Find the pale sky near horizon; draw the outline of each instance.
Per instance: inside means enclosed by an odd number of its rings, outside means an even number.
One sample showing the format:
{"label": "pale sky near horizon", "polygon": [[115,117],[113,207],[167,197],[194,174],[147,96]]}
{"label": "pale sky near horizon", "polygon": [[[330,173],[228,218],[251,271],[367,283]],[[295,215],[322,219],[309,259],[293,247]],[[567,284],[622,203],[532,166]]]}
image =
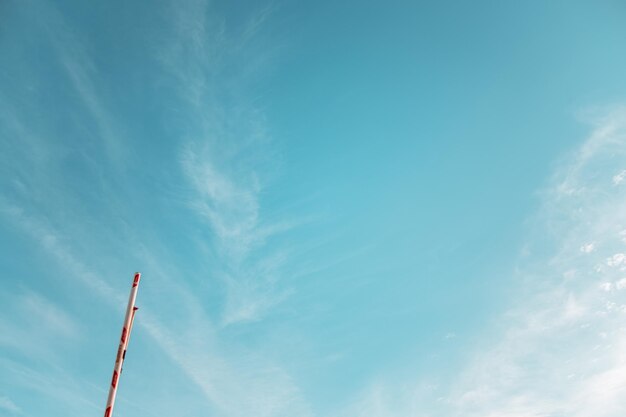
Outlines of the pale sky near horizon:
{"label": "pale sky near horizon", "polygon": [[142,271],[136,322],[119,388],[115,417],[624,417],[626,408],[626,4],[618,0],[582,1],[265,1],[158,0],[152,1],[0,0],[0,417],[79,417],[103,415],[127,297],[134,271]]}

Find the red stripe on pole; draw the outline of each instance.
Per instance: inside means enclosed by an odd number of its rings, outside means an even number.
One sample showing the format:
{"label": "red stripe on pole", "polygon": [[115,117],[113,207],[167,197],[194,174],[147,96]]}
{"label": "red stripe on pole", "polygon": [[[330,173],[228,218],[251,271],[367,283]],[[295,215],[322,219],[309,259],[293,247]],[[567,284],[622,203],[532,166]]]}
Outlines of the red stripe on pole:
{"label": "red stripe on pole", "polygon": [[118,375],[117,371],[114,371],[112,379],[112,384],[111,384],[114,389],[117,385]]}

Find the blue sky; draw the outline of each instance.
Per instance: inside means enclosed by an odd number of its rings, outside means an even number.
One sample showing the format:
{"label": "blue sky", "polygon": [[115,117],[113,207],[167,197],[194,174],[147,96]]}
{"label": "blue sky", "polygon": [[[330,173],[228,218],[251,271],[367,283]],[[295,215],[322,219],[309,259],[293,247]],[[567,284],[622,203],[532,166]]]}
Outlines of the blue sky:
{"label": "blue sky", "polygon": [[0,416],[82,416],[103,413],[128,291],[135,271],[142,271],[137,318],[116,403],[116,416],[313,417],[532,417],[618,417],[626,413],[626,81],[626,7],[619,1],[526,1],[424,2],[420,1],[212,2],[202,0],[106,2],[8,0],[0,8]]}

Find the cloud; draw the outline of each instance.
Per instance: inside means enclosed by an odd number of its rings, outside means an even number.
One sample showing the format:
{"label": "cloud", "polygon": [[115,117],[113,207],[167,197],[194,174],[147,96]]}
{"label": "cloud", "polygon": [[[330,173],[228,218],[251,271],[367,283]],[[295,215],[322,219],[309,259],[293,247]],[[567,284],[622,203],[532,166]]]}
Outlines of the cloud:
{"label": "cloud", "polygon": [[584,253],[590,253],[594,251],[595,250],[595,246],[593,242],[589,243],[588,243],[581,246],[580,251]]}
{"label": "cloud", "polygon": [[9,398],[5,396],[0,396],[0,409],[2,409],[11,414],[17,415],[22,413],[21,409]]}
{"label": "cloud", "polygon": [[120,303],[124,303],[124,297],[119,293],[115,291],[101,278],[95,274],[80,261],[74,254],[67,242],[72,241],[62,234],[49,224],[47,219],[28,213],[25,209],[0,198],[0,212],[6,217],[10,219],[45,250],[56,258],[58,262],[71,272],[74,277],[103,297],[113,302]]}
{"label": "cloud", "polygon": [[[621,247],[620,232],[626,223],[626,194],[595,174],[598,167],[609,167],[626,163],[626,111],[619,109],[599,119],[589,139],[559,167],[545,193],[543,207],[535,220],[537,235],[530,237],[538,242],[550,238],[552,255],[540,254],[520,265],[520,274],[538,277],[534,280],[522,280],[526,283],[524,303],[514,303],[501,323],[507,330],[502,333],[500,341],[476,355],[454,385],[447,400],[459,416],[488,415],[515,416],[566,415],[583,417],[618,416],[626,412],[626,402],[621,400],[626,389],[622,383],[624,376],[623,346],[626,341],[626,333],[620,323],[624,318],[623,307],[626,299],[616,291],[615,269],[619,270],[624,260],[622,252],[614,252]],[[591,250],[585,245],[582,251],[577,243],[582,237],[594,242]]]}
{"label": "cloud", "polygon": [[[90,414],[102,411],[101,401],[97,403],[91,400],[95,398],[94,393],[101,394],[101,387],[96,387],[88,381],[74,374],[70,374],[56,365],[43,367],[41,363],[34,366],[24,365],[7,358],[0,358],[0,366],[3,370],[3,375],[11,381],[11,389],[16,390],[20,388],[27,393],[29,401],[36,399],[40,402],[37,406],[44,405],[50,413],[62,413],[63,415],[76,416],[84,415],[86,412]],[[18,415],[28,415],[28,402],[23,402]]]}
{"label": "cloud", "polygon": [[198,193],[197,199],[191,204],[201,216],[207,220],[225,254],[235,258],[245,257],[255,243],[263,237],[258,233],[259,223],[259,186],[253,183],[245,184],[219,171],[212,162],[209,152],[197,152],[187,148],[183,154],[182,164],[184,171]]}
{"label": "cloud", "polygon": [[219,342],[206,333],[198,332],[198,323],[192,323],[174,330],[156,320],[152,313],[143,311],[140,323],[159,344],[168,355],[198,387],[220,416],[237,417],[248,416],[252,414],[263,417],[279,417],[283,416],[306,417],[311,416],[308,404],[304,400],[295,382],[284,370],[254,353],[243,349],[228,353],[225,348],[221,347]]}
{"label": "cloud", "polygon": [[269,223],[263,220],[261,213],[261,198],[262,186],[252,164],[251,171],[233,172],[228,168],[219,168],[220,164],[228,166],[229,160],[218,164],[211,145],[198,141],[186,144],[181,161],[181,166],[194,191],[190,198],[189,205],[211,231],[210,240],[214,249],[220,256],[220,260],[216,262],[215,272],[225,286],[226,301],[221,322],[225,326],[234,324],[258,321],[274,306],[289,296],[290,290],[277,290],[281,277],[281,268],[287,261],[285,250],[279,247],[268,248],[266,244],[269,239],[292,228],[296,221]]}
{"label": "cloud", "polygon": [[53,331],[66,338],[76,338],[79,332],[77,323],[72,318],[69,314],[64,311],[58,306],[50,302],[39,295],[34,293],[30,293],[20,298],[20,303],[26,315],[30,317],[34,320],[44,324],[47,329]]}
{"label": "cloud", "polygon": [[[145,295],[138,324],[162,351],[161,361],[175,364],[178,371],[200,391],[199,401],[218,416],[307,417],[312,413],[296,381],[277,361],[258,354],[245,344],[220,338],[223,327],[258,322],[290,292],[278,286],[288,252],[266,243],[272,236],[290,229],[294,222],[269,222],[263,219],[261,198],[274,165],[262,113],[252,105],[241,86],[255,76],[246,64],[264,61],[262,49],[255,48],[255,38],[269,15],[266,9],[229,35],[207,1],[190,1],[185,7],[174,1],[169,4],[177,27],[160,28],[169,35],[158,52],[162,66],[154,71],[159,83],[172,87],[176,105],[183,109],[185,121],[176,120],[171,138],[179,152],[160,162],[181,171],[188,187],[175,197],[191,209],[177,214],[194,225],[204,226],[196,236],[186,236],[196,251],[214,257],[194,264],[198,283],[183,279],[190,268],[161,246],[161,224],[150,222],[149,214],[139,219],[118,203],[125,190],[111,189],[131,180],[123,170],[112,170],[106,162],[119,160],[125,154],[123,137],[124,115],[116,114],[103,99],[98,65],[78,33],[63,20],[61,14],[46,5],[43,22],[51,33],[44,48],[51,47],[78,100],[69,108],[87,112],[105,149],[103,158],[98,147],[86,149],[68,139],[48,135],[47,126],[32,122],[8,101],[2,101],[3,143],[13,144],[2,158],[13,182],[2,180],[2,185],[12,191],[0,195],[1,219],[35,243],[63,272],[62,280],[68,279],[115,309],[126,304],[125,291],[106,278],[121,265],[140,264],[145,277],[155,282],[151,295]],[[25,387],[43,397],[56,396],[66,402],[73,385],[69,382],[46,388],[57,372],[39,372],[28,366],[7,360],[1,364]],[[47,325],[60,335],[80,335],[83,327],[70,321],[63,309],[43,296],[29,293],[23,306],[36,317],[45,315]],[[77,162],[106,166],[109,178],[103,178],[98,169],[88,173],[87,189],[68,187],[68,182],[83,179],[67,173],[66,155],[78,149]],[[209,307],[204,286],[210,286],[213,304],[224,307],[218,315]],[[224,75],[226,67],[247,67],[245,74]],[[94,187],[98,205],[86,205]],[[100,218],[91,212],[90,207],[104,213]],[[227,85],[218,89],[217,77]],[[151,204],[159,197],[149,195]],[[212,268],[197,267],[210,263]]]}
{"label": "cloud", "polygon": [[259,76],[272,54],[267,47],[258,47],[263,38],[264,23],[271,17],[271,8],[264,8],[250,13],[236,32],[211,13],[210,3],[205,1],[190,1],[183,7],[173,6],[174,35],[165,41],[159,56],[167,82],[185,114],[186,127],[177,133],[183,138],[179,160],[181,170],[189,186],[189,192],[181,197],[198,217],[205,228],[199,235],[211,252],[216,254],[210,272],[220,280],[226,297],[221,322],[223,326],[255,322],[266,316],[272,308],[286,298],[290,292],[276,289],[282,278],[281,269],[286,262],[285,249],[266,244],[271,238],[290,229],[297,221],[270,222],[264,218],[262,200],[278,159],[272,148],[263,113],[244,89]]}
{"label": "cloud", "polygon": [[26,290],[15,292],[5,290],[0,292],[0,302],[3,306],[3,314],[0,318],[0,347],[24,357],[34,357],[44,361],[52,362],[57,359],[62,349],[80,341],[81,337],[80,326],[62,306],[39,294]]}
{"label": "cloud", "polygon": [[[192,311],[178,310],[179,317],[173,328],[166,322],[160,320],[148,306],[142,306],[141,317],[136,323],[145,329],[163,350],[200,389],[206,398],[223,416],[236,417],[253,414],[264,417],[275,417],[286,416],[305,417],[311,415],[308,407],[295,383],[285,371],[265,359],[245,350],[230,352],[221,348],[213,333],[210,319],[193,307],[199,302],[192,295],[185,298],[192,304],[187,307]],[[42,220],[29,217],[23,210],[5,203],[0,206],[5,215],[10,215],[15,223],[34,239],[68,271],[70,277],[89,288],[114,307],[124,305],[126,301],[121,291],[114,291],[107,283],[75,256],[71,247],[62,243],[64,239],[61,234]],[[53,313],[44,320],[62,333],[75,328],[68,320],[69,316],[37,296],[31,294],[23,299],[26,310],[39,315]],[[10,336],[9,340],[14,340],[14,330],[3,333]],[[24,348],[23,339],[15,347]]]}
{"label": "cloud", "polygon": [[606,263],[608,266],[617,268],[622,266],[626,260],[626,254],[622,253],[616,253],[606,259]]}
{"label": "cloud", "polygon": [[[101,78],[98,73],[98,69],[88,45],[67,21],[62,13],[52,4],[48,2],[33,2],[29,0],[24,2],[25,6],[39,12],[31,15],[31,22],[33,29],[42,39],[46,46],[52,50],[56,65],[45,70],[51,72],[61,71],[63,81],[67,81],[72,90],[69,102],[75,114],[84,114],[83,121],[92,124],[96,133],[93,137],[100,144],[109,161],[119,166],[124,161],[126,154],[122,124],[119,118],[116,118],[106,99],[106,89],[101,87]],[[37,107],[31,107],[30,112],[37,111]]]}
{"label": "cloud", "polygon": [[[511,281],[519,298],[511,300],[494,327],[485,332],[477,348],[450,378],[440,380],[435,384],[405,378],[391,382],[387,377],[378,377],[372,384],[376,389],[367,389],[338,415],[399,417],[404,416],[522,417],[557,416],[588,417],[620,417],[626,414],[626,325],[626,296],[623,292],[624,230],[626,226],[626,192],[601,173],[626,164],[626,109],[616,109],[595,119],[591,136],[559,165],[542,194],[542,206],[530,222],[531,228],[526,246],[531,249],[540,246],[542,250],[531,250],[521,258]],[[411,391],[412,397],[396,394]],[[580,246],[581,241],[594,242]]]}

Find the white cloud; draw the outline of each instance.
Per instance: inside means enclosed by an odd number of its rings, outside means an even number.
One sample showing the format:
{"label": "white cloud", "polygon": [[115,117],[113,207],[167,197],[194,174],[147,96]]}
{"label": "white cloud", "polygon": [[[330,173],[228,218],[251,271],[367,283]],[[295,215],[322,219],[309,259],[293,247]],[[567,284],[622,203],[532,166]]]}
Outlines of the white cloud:
{"label": "white cloud", "polygon": [[[174,330],[164,321],[158,319],[148,306],[141,306],[141,318],[136,325],[143,326],[173,362],[179,365],[184,374],[199,387],[206,399],[220,411],[220,415],[230,417],[247,416],[253,414],[263,417],[277,417],[284,416],[305,417],[311,415],[307,404],[303,399],[297,385],[285,371],[265,359],[245,350],[240,350],[235,353],[219,347],[210,320],[199,305],[199,300],[181,288],[176,288],[178,297],[183,297],[185,310],[177,310],[178,317]],[[70,277],[93,291],[113,307],[124,305],[126,301],[122,289],[113,290],[110,285],[76,256],[69,240],[44,220],[28,215],[25,211],[0,199],[0,211],[34,240],[60,264],[68,271]],[[19,304],[37,321],[49,325],[61,334],[69,334],[78,328],[64,312],[41,297],[31,293],[21,299]],[[0,338],[0,342],[14,340],[21,326],[13,328],[5,333],[10,338]],[[168,270],[155,259],[145,259],[146,266],[155,263],[154,271]],[[255,297],[253,292],[246,303],[257,303],[268,302],[262,297]],[[257,312],[251,311],[251,316],[234,318],[240,320],[256,318]],[[19,341],[14,347],[25,348],[24,340],[21,336]],[[0,319],[0,331],[3,324]],[[271,265],[264,265],[271,270]]]}
{"label": "white cloud", "polygon": [[[624,292],[612,290],[625,288],[625,281],[615,276],[626,263],[626,256],[621,251],[626,223],[626,191],[601,181],[596,171],[626,164],[626,109],[619,109],[599,119],[589,139],[558,168],[543,196],[542,207],[533,220],[535,233],[529,236],[530,242],[551,240],[555,243],[543,253],[536,252],[520,258],[516,281],[520,287],[518,293],[527,294],[519,300],[511,300],[510,307],[501,316],[498,327],[477,348],[465,365],[431,396],[418,382],[408,380],[377,380],[378,391],[366,391],[339,415],[383,416],[512,417],[564,416],[579,417],[620,417],[626,414],[626,329],[623,324],[626,301]],[[408,389],[418,393],[411,398],[422,398],[418,406],[411,399],[388,395]],[[583,236],[593,242],[580,247],[580,240]]]}
{"label": "white cloud", "polygon": [[73,318],[65,311],[56,305],[37,294],[31,292],[22,297],[19,302],[26,316],[30,317],[34,320],[45,325],[46,329],[53,331],[66,338],[76,338],[79,331],[79,327]]}
{"label": "white cloud", "polygon": [[626,170],[622,170],[620,173],[614,176],[613,176],[612,180],[614,185],[618,185],[621,184],[626,177]]}
{"label": "white cloud", "polygon": [[626,260],[626,255],[623,253],[617,253],[607,258],[606,263],[609,266],[614,267],[618,267],[622,265],[623,265]]}
{"label": "white cloud", "polygon": [[581,246],[580,251],[584,253],[590,253],[594,251],[595,250],[595,246],[593,242],[589,242],[591,243],[587,243]]}
{"label": "white cloud", "polygon": [[[173,362],[179,365],[184,374],[199,387],[206,399],[220,411],[220,415],[230,417],[248,416],[254,414],[263,417],[306,417],[312,415],[294,380],[284,370],[261,357],[245,350],[233,352],[220,348],[213,331],[210,319],[196,307],[198,300],[190,294],[183,294],[188,311],[181,310],[177,312],[180,316],[173,329],[165,322],[158,319],[148,306],[141,306],[141,318],[136,325],[143,326]],[[62,236],[44,221],[27,216],[23,210],[6,204],[0,204],[0,211],[7,215],[50,254],[69,272],[68,276],[92,290],[114,307],[125,304],[125,299],[121,290],[115,291],[101,278],[75,256],[71,247],[64,244]],[[55,329],[63,333],[74,330],[77,326],[70,322],[67,314],[35,294],[29,294],[19,303],[28,311],[34,313],[38,321],[45,317],[44,323],[49,323]],[[25,348],[24,340],[20,340],[14,347]],[[13,340],[16,331],[4,332]],[[185,321],[183,315],[187,316],[189,323],[185,325]],[[253,298],[251,302],[261,302]],[[156,270],[164,268],[157,265]]]}
{"label": "white cloud", "polygon": [[[143,241],[135,237],[138,228],[125,210],[116,203],[120,195],[114,192],[102,199],[102,210],[116,214],[122,227],[112,223],[100,227],[98,218],[83,215],[82,197],[53,181],[54,176],[61,174],[59,167],[40,166],[40,160],[58,162],[51,139],[37,137],[38,126],[22,122],[26,119],[5,104],[0,113],[7,138],[15,137],[19,163],[10,160],[12,152],[3,157],[20,173],[12,181],[17,197],[6,195],[0,196],[0,209],[3,219],[32,239],[66,274],[63,278],[71,279],[115,308],[125,304],[125,288],[114,287],[99,271],[117,256],[124,255],[127,263],[136,262],[152,270],[143,276],[163,286],[167,296],[152,298],[153,303],[167,301],[153,309],[151,305],[141,305],[141,320],[136,321],[165,353],[164,362],[172,362],[202,393],[201,400],[212,406],[218,416],[305,417],[312,414],[296,382],[278,363],[234,342],[224,346],[206,305],[205,293],[190,292],[185,282],[176,281],[185,273],[159,246],[155,231],[146,226],[141,233],[152,237]],[[269,223],[261,217],[261,199],[265,176],[272,173],[266,165],[268,150],[262,115],[242,97],[230,96],[229,105],[216,98],[225,90],[234,91],[246,80],[229,79],[229,86],[218,93],[212,83],[223,69],[218,62],[224,59],[240,59],[250,65],[256,61],[230,55],[253,43],[261,19],[254,19],[242,29],[241,39],[231,39],[223,31],[223,25],[209,8],[209,1],[191,1],[185,8],[171,1],[172,12],[178,17],[179,32],[164,43],[163,62],[175,79],[174,89],[190,121],[178,134],[181,141],[179,158],[174,157],[168,163],[179,163],[193,191],[182,196],[207,226],[199,237],[212,236],[220,263],[203,270],[198,280],[210,282],[211,290],[226,295],[219,323],[224,326],[257,321],[289,294],[289,290],[276,289],[286,257],[284,249],[263,247],[263,253],[252,253],[274,235],[289,229],[292,223]],[[50,39],[80,103],[89,114],[109,153],[116,158],[125,153],[117,147],[123,121],[107,107],[100,94],[97,71],[88,51],[55,12],[48,10],[50,28],[59,30]],[[67,314],[38,295],[26,297],[24,307],[37,316],[45,315],[49,326],[61,335],[80,332],[81,327],[68,320]],[[2,369],[11,369],[25,387],[66,400],[71,384],[61,384],[46,391],[50,376],[16,364],[7,366]],[[109,245],[95,245],[85,252],[82,228],[94,233]],[[175,323],[164,312],[168,307],[176,312]],[[28,153],[18,142],[30,143]],[[50,189],[50,195],[36,195]]]}
{"label": "white cloud", "polygon": [[201,216],[207,219],[221,246],[227,255],[239,259],[246,256],[253,246],[263,237],[259,232],[259,207],[258,196],[260,189],[253,181],[246,184],[239,180],[238,184],[234,178],[219,171],[213,162],[209,151],[196,151],[188,149],[184,152],[182,163],[185,172],[197,191],[199,197],[191,203]]}
{"label": "white cloud", "polygon": [[[449,398],[458,416],[489,415],[510,416],[568,415],[582,417],[619,416],[626,412],[626,402],[621,400],[626,392],[621,346],[626,342],[626,334],[621,329],[623,296],[612,290],[623,285],[614,283],[612,270],[595,269],[597,258],[584,256],[602,247],[601,257],[618,247],[620,232],[626,223],[626,194],[621,190],[609,188],[594,176],[597,166],[609,166],[626,162],[626,111],[618,110],[601,120],[590,137],[553,176],[553,185],[544,195],[545,200],[536,230],[554,230],[556,256],[535,256],[529,274],[539,277],[533,297],[513,307],[506,317],[507,331],[498,344],[478,354],[461,375]],[[606,265],[614,268],[622,265],[626,258],[623,253],[614,253],[606,258]],[[587,244],[581,248],[575,243],[580,236],[588,236],[602,245]],[[573,268],[581,272],[569,280],[553,279]],[[467,396],[463,392],[473,392],[471,402]],[[577,191],[563,194],[565,188]],[[542,232],[536,238],[542,239]]]}
{"label": "white cloud", "polygon": [[2,409],[11,414],[17,415],[22,413],[22,410],[9,398],[5,396],[0,396],[0,409]]}
{"label": "white cloud", "polygon": [[[95,392],[100,397],[102,393],[101,387],[95,387],[88,381],[75,374],[71,375],[57,366],[44,369],[41,363],[36,366],[28,366],[6,358],[0,357],[0,366],[3,370],[3,374],[10,379],[13,389],[23,388],[33,400],[38,399],[46,399],[48,406],[54,405],[50,411],[52,413],[63,413],[70,416],[80,416],[86,413],[93,414],[102,411],[102,403],[93,401]],[[28,415],[29,401],[20,404],[21,412],[17,415]]]}
{"label": "white cloud", "polygon": [[[221,280],[226,297],[221,320],[223,326],[255,322],[261,319],[291,293],[287,290],[277,290],[278,283],[284,284],[281,268],[286,262],[285,249],[266,245],[271,238],[290,229],[295,222],[270,222],[263,217],[262,199],[276,161],[265,126],[264,114],[246,96],[244,86],[256,76],[254,69],[258,70],[271,52],[257,46],[257,38],[262,37],[263,23],[270,15],[271,9],[264,9],[252,14],[238,35],[231,31],[227,37],[223,23],[210,13],[209,2],[195,1],[183,8],[176,4],[171,11],[177,24],[176,29],[177,36],[164,42],[160,58],[174,91],[188,118],[188,126],[184,132],[184,142],[180,152],[180,166],[190,186],[189,192],[182,197],[208,229],[200,233],[210,251],[218,254],[210,272]],[[223,71],[227,65],[231,68],[241,68],[241,71]],[[228,65],[232,61],[246,65]],[[215,82],[218,73],[221,82]]]}
{"label": "white cloud", "polygon": [[106,90],[99,87],[97,67],[89,50],[88,46],[66,21],[62,13],[52,4],[45,2],[39,2],[25,1],[25,7],[36,9],[38,13],[32,16],[33,23],[43,38],[53,49],[59,65],[72,88],[78,103],[73,103],[72,112],[85,112],[85,121],[89,120],[94,126],[97,133],[95,137],[102,145],[105,154],[117,165],[121,164],[126,155],[120,119],[115,117],[104,99]]}
{"label": "white cloud", "polygon": [[14,292],[3,290],[0,294],[0,301],[3,313],[0,317],[0,347],[19,354],[37,358],[43,361],[54,361],[63,356],[66,349],[81,340],[81,334],[80,327],[75,319],[60,305],[34,292],[25,290]]}

